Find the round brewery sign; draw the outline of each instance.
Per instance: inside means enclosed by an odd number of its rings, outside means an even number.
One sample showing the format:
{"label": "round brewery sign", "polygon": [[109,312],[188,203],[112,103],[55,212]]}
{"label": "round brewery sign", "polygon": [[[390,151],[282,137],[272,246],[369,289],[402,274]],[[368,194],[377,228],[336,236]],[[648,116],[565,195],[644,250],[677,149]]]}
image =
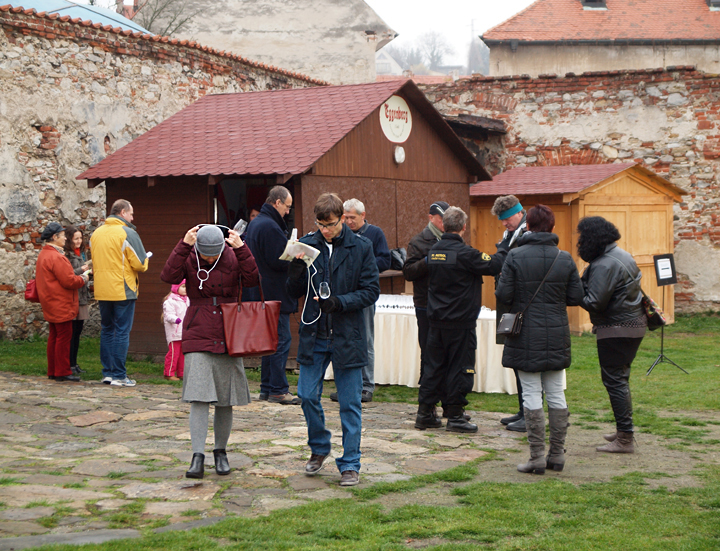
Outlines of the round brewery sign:
{"label": "round brewery sign", "polygon": [[382,129],[386,137],[393,143],[404,143],[408,138],[412,128],[412,119],[409,107],[405,100],[399,96],[393,95],[380,107],[380,121]]}

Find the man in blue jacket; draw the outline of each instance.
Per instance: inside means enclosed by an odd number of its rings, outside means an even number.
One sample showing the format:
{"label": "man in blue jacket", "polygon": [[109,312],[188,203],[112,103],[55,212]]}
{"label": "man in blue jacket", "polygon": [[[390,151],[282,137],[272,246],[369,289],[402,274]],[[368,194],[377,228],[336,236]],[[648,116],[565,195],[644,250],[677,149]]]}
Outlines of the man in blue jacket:
{"label": "man in blue jacket", "polygon": [[[298,392],[308,428],[308,443],[311,449],[311,456],[305,467],[305,474],[314,475],[320,470],[331,449],[331,433],[326,428],[321,399],[324,375],[328,365],[332,361],[340,409],[343,455],[335,460],[341,475],[340,486],[353,486],[359,483],[360,460],[362,369],[367,363],[367,345],[362,310],[376,302],[380,294],[378,269],[371,242],[364,237],[354,234],[344,223],[343,201],[335,193],[324,193],[318,198],[314,210],[318,231],[304,236],[300,241],[317,249],[320,253],[309,268],[303,260],[296,259],[291,262],[288,274],[287,288],[290,295],[296,298],[306,296],[299,332],[298,362],[300,369]],[[329,284],[330,298],[319,299],[321,283]]]}
{"label": "man in blue jacket", "polygon": [[[301,400],[289,393],[289,387],[286,375],[286,367],[291,341],[289,314],[297,311],[297,300],[290,297],[286,289],[286,282],[288,271],[288,262],[279,259],[285,248],[288,238],[288,229],[284,219],[292,207],[292,196],[284,186],[275,186],[270,191],[259,213],[249,224],[246,235],[246,243],[255,258],[261,277],[261,284],[265,300],[281,300],[281,308],[278,323],[278,346],[276,354],[262,357],[260,399],[275,403],[299,405]],[[247,297],[251,300],[260,300],[259,288],[248,289]]]}
{"label": "man in blue jacket", "polygon": [[[391,264],[391,258],[385,235],[380,228],[366,221],[366,211],[363,203],[357,199],[353,198],[344,202],[345,225],[356,234],[367,238],[372,242],[373,250],[379,273],[389,269]],[[363,309],[363,316],[366,328],[368,355],[368,364],[363,370],[363,381],[362,402],[371,402],[375,388],[374,377],[375,356],[374,351],[374,326],[375,304]],[[330,397],[332,401],[337,401],[337,393],[332,393]]]}

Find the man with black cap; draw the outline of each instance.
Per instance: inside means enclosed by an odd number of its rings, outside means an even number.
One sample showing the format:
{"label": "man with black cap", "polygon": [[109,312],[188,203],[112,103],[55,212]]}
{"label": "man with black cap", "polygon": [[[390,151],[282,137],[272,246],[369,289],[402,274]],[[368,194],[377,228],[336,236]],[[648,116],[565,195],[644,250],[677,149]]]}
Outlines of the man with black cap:
{"label": "man with black cap", "polygon": [[428,286],[428,271],[427,256],[432,246],[440,240],[444,231],[443,216],[449,205],[443,201],[435,201],[430,207],[428,217],[429,221],[426,227],[418,234],[411,239],[407,249],[407,258],[403,268],[403,273],[406,280],[413,282],[413,300],[415,308],[418,331],[418,339],[421,352],[420,383],[424,372],[425,354],[429,325],[427,314]]}
{"label": "man with black cap", "polygon": [[133,207],[127,200],[118,199],[112,206],[105,223],[94,232],[91,238],[95,297],[98,301],[101,317],[101,330],[100,353],[103,377],[102,382],[114,386],[131,387],[136,385],[135,381],[127,377],[126,366],[126,359],[129,346],[129,335],[132,327],[136,302],[139,288],[139,273],[147,271],[149,258],[133,223]]}
{"label": "man with black cap", "polygon": [[[497,246],[507,251],[516,247],[519,239],[526,231],[526,212],[517,197],[513,195],[497,197],[491,210],[491,214],[497,217],[506,229],[500,242]],[[502,424],[507,425],[507,429],[512,431],[525,432],[526,430],[522,392],[522,387],[517,370],[514,370],[518,392],[519,410],[516,414],[501,419]],[[497,324],[504,313],[509,312],[509,307],[498,302],[496,308]],[[506,338],[501,335],[496,335],[496,344],[504,344]],[[499,274],[495,276],[496,287],[499,280]]]}

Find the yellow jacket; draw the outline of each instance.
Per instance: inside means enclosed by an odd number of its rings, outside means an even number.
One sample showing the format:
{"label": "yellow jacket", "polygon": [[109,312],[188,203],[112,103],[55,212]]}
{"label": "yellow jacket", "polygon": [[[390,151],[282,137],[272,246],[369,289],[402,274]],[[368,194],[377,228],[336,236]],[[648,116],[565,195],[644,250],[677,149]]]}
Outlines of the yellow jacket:
{"label": "yellow jacket", "polygon": [[105,223],[95,231],[91,237],[91,248],[93,265],[94,289],[95,299],[101,301],[120,301],[137,299],[139,283],[138,273],[148,270],[148,258],[135,226],[118,216],[112,215],[107,218]]}

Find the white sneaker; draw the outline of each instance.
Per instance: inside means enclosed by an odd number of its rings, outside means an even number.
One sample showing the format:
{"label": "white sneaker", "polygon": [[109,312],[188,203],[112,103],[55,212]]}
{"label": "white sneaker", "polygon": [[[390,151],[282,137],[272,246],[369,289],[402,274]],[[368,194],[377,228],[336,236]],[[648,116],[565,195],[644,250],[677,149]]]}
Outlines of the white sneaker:
{"label": "white sneaker", "polygon": [[113,379],[110,384],[113,386],[132,387],[136,386],[136,381],[128,378],[127,377],[123,379]]}
{"label": "white sneaker", "polygon": [[112,377],[106,376],[108,377],[104,377],[101,382],[104,384],[111,384],[112,380]]}

